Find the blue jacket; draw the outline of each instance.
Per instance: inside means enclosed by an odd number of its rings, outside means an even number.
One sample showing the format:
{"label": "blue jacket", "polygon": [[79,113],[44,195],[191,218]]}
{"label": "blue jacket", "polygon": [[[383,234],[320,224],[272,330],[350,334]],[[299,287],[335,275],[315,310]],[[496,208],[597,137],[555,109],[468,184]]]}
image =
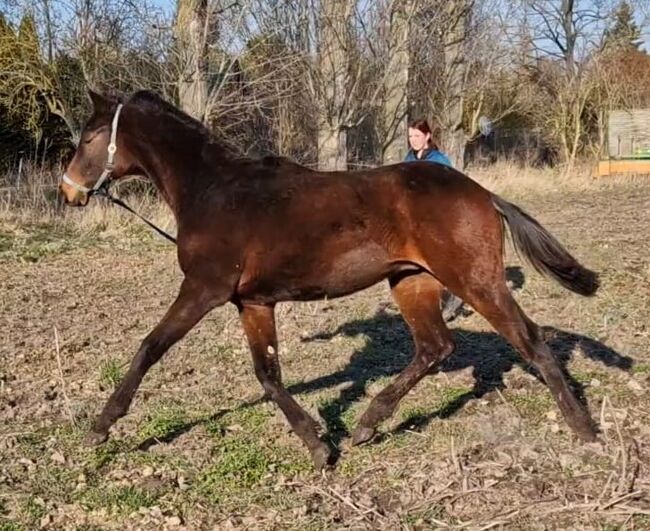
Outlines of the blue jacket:
{"label": "blue jacket", "polygon": [[422,158],[418,159],[414,151],[411,149],[407,154],[404,162],[421,161],[425,161],[437,163],[450,167],[454,167],[451,162],[447,156],[443,153],[437,150],[433,149],[426,149],[423,153]]}

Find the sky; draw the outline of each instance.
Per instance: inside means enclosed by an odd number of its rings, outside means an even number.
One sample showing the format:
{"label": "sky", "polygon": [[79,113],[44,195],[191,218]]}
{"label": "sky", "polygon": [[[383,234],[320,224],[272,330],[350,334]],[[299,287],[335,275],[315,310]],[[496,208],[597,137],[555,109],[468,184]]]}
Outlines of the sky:
{"label": "sky", "polygon": [[176,2],[176,0],[151,0],[151,1],[154,5],[159,7],[163,9],[167,12],[172,12],[175,6]]}
{"label": "sky", "polygon": [[[177,0],[149,0],[150,3],[164,10],[167,16],[172,16],[176,6]],[[642,39],[643,41],[642,46],[646,51],[650,52],[650,24],[647,24],[643,32]],[[11,7],[13,2],[9,0],[0,0],[0,8],[7,6]],[[643,26],[642,21],[643,15],[638,11],[642,11],[637,8],[636,13],[639,25]],[[650,12],[645,15],[650,19]],[[634,1],[631,1],[632,5],[634,5]]]}
{"label": "sky", "polygon": [[[176,0],[150,0],[154,5],[160,7],[166,12],[170,14],[175,10]],[[645,27],[642,35],[643,41],[642,47],[647,51],[650,52],[650,27]],[[637,18],[640,24],[641,20],[641,15],[637,12]],[[632,6],[634,3],[632,0]]]}

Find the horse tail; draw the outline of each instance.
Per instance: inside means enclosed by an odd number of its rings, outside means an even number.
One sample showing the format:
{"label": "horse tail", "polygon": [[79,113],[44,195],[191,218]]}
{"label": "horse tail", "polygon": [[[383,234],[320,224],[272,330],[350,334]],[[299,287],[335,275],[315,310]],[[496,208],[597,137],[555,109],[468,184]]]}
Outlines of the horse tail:
{"label": "horse tail", "polygon": [[499,214],[503,223],[508,225],[513,245],[518,254],[523,256],[537,271],[553,278],[566,288],[581,295],[590,296],[595,294],[599,286],[598,274],[581,265],[555,238],[534,219],[520,208],[493,194],[492,203]]}

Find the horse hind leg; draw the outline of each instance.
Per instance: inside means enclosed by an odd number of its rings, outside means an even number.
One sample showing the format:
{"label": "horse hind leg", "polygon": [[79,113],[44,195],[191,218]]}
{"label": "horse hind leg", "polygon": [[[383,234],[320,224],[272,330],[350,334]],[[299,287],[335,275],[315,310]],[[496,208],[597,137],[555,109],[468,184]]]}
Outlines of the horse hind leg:
{"label": "horse hind leg", "polygon": [[596,440],[597,431],[587,409],[578,399],[559,363],[542,339],[538,326],[525,315],[512,296],[504,280],[491,285],[497,287],[490,291],[480,288],[466,292],[463,298],[468,302],[491,323],[493,327],[513,345],[525,359],[541,373],[568,425],[583,440],[589,442]]}
{"label": "horse hind leg", "polygon": [[440,300],[443,287],[436,279],[429,274],[423,272],[390,279],[392,293],[407,324],[412,333],[415,344],[415,357],[397,378],[374,398],[361,418],[358,426],[352,436],[352,444],[356,445],[367,441],[372,438],[379,423],[390,417],[403,397],[427,374],[455,350],[451,333],[444,323],[441,313]]}

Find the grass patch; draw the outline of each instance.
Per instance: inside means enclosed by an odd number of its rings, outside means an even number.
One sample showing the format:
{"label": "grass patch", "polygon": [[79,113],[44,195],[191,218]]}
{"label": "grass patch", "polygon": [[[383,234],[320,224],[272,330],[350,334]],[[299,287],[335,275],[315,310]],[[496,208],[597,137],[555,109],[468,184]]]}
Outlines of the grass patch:
{"label": "grass patch", "polygon": [[409,408],[405,408],[401,414],[402,425],[407,426],[411,425],[416,426],[420,425],[433,417],[446,418],[455,412],[459,402],[473,394],[473,390],[469,387],[461,386],[449,386],[440,389],[435,402],[430,406],[414,406]]}
{"label": "grass patch", "polygon": [[46,435],[42,434],[43,430],[18,436],[16,440],[17,444],[20,448],[23,456],[32,460],[35,461],[42,457],[46,439]]}
{"label": "grass patch", "polygon": [[250,434],[259,434],[263,432],[268,419],[273,415],[262,405],[248,407],[244,406],[217,418],[211,413],[190,413],[179,404],[172,402],[155,405],[152,411],[148,413],[139,430],[138,437],[144,440],[155,439],[164,439],[169,436],[180,431],[193,424],[203,424],[207,432],[216,437],[221,437],[227,431],[240,431]]}
{"label": "grass patch", "polygon": [[580,371],[578,370],[574,370],[570,372],[571,378],[577,382],[581,384],[587,384],[594,378],[593,373]]}
{"label": "grass patch", "polygon": [[349,434],[354,428],[356,424],[357,411],[360,406],[356,404],[353,406],[338,398],[325,398],[318,401],[318,409],[319,413],[327,425],[327,428],[330,433]]}
{"label": "grass patch", "polygon": [[637,363],[633,365],[632,369],[631,369],[633,374],[642,374],[640,375],[650,374],[650,363]]}
{"label": "grass patch", "polygon": [[153,452],[134,450],[137,445],[134,438],[120,439],[110,439],[102,445],[91,450],[91,455],[83,462],[83,468],[91,483],[101,480],[101,470],[117,466],[123,468],[132,469],[144,466],[162,467],[179,471],[192,467],[183,455],[177,453],[165,454],[160,454]]}
{"label": "grass patch", "polygon": [[111,358],[111,359],[103,361],[100,366],[99,373],[99,381],[101,389],[114,389],[123,377],[123,370],[120,363],[117,359]]}
{"label": "grass patch", "polygon": [[98,470],[112,463],[123,453],[129,451],[130,442],[128,441],[109,438],[105,443],[93,449],[93,451],[87,465],[92,470]]}
{"label": "grass patch", "polygon": [[25,503],[22,509],[22,511],[28,520],[32,522],[36,522],[42,518],[47,512],[41,501],[34,497],[35,496],[30,496]]}
{"label": "grass patch", "polygon": [[120,486],[118,487],[94,487],[83,492],[80,497],[79,502],[88,510],[93,510],[104,508],[115,514],[127,515],[137,510],[142,507],[151,507],[158,500],[156,495],[143,489],[132,486]]}
{"label": "grass patch", "polygon": [[0,233],[0,260],[17,260],[29,262],[37,262],[46,257],[67,252],[81,246],[85,246],[94,241],[93,233],[83,234],[73,229],[60,224],[48,223],[33,223],[31,224],[23,224],[12,233],[4,232]]}
{"label": "grass patch", "polygon": [[456,403],[467,395],[473,393],[472,388],[463,386],[451,386],[449,387],[443,387],[439,395],[437,406],[439,412],[439,416],[445,417],[452,413]]}
{"label": "grass patch", "polygon": [[252,407],[244,407],[226,414],[222,419],[225,426],[239,425],[246,431],[252,433],[257,433],[261,432],[267,421],[271,416],[270,412],[262,406],[256,406]]}
{"label": "grass patch", "polygon": [[0,531],[23,531],[25,528],[20,524],[16,522],[8,521],[3,521],[5,522],[0,521]]}
{"label": "grass patch", "polygon": [[259,483],[264,474],[268,471],[271,461],[269,457],[257,443],[245,437],[225,437],[215,450],[216,463],[203,472],[199,477],[197,483],[198,492],[216,504],[231,493],[249,489]]}
{"label": "grass patch", "polygon": [[[27,487],[29,492],[34,498],[38,498],[59,504],[71,503],[73,496],[73,490],[78,472],[72,469],[61,466],[52,465],[41,462],[38,466],[37,473],[31,476],[27,480]],[[35,516],[40,511],[34,503],[30,503],[22,508]]]}
{"label": "grass patch", "polygon": [[262,405],[256,406],[244,406],[228,413],[219,418],[209,417],[202,422],[207,432],[211,435],[218,438],[223,437],[227,431],[240,431],[245,433],[258,435],[264,431],[267,421],[273,415]]}
{"label": "grass patch", "polygon": [[[41,428],[34,432],[22,435],[16,438],[17,445],[20,449],[22,456],[28,458],[37,463],[42,462],[45,457],[55,449],[67,456],[77,453],[82,447],[82,442],[91,422],[87,420],[83,420],[74,425],[67,423],[61,425]],[[56,444],[54,449],[51,443]]]}
{"label": "grass patch", "polygon": [[4,232],[0,232],[0,255],[4,254],[11,250],[13,243],[14,238],[10,235]]}
{"label": "grass patch", "polygon": [[548,411],[554,408],[555,403],[549,391],[542,393],[519,393],[506,395],[506,400],[512,404],[516,408],[519,413],[529,421],[538,422],[542,421]]}
{"label": "grass patch", "polygon": [[163,403],[156,406],[152,411],[148,413],[138,432],[138,438],[145,440],[154,439],[162,439],[184,428],[192,420],[184,409],[180,405],[172,403],[167,404]]}
{"label": "grass patch", "polygon": [[609,378],[608,374],[598,371],[584,371],[577,369],[572,369],[569,370],[570,377],[577,382],[584,385],[589,385],[594,380],[598,380],[602,386],[609,382]]}
{"label": "grass patch", "polygon": [[271,472],[276,478],[278,473],[291,476],[311,470],[311,464],[304,453],[298,456],[287,448],[274,445],[267,446],[260,444],[259,440],[244,436],[226,436],[220,440],[212,451],[216,462],[199,475],[195,483],[197,492],[206,499],[214,503],[218,503],[236,496],[240,497],[261,484],[264,477]]}
{"label": "grass patch", "polygon": [[204,424],[206,432],[215,437],[221,437],[225,434],[226,428],[222,420],[223,419],[217,419],[209,418]]}
{"label": "grass patch", "polygon": [[400,416],[404,424],[415,423],[425,418],[430,414],[431,410],[420,406],[416,406],[407,408],[402,411]]}

